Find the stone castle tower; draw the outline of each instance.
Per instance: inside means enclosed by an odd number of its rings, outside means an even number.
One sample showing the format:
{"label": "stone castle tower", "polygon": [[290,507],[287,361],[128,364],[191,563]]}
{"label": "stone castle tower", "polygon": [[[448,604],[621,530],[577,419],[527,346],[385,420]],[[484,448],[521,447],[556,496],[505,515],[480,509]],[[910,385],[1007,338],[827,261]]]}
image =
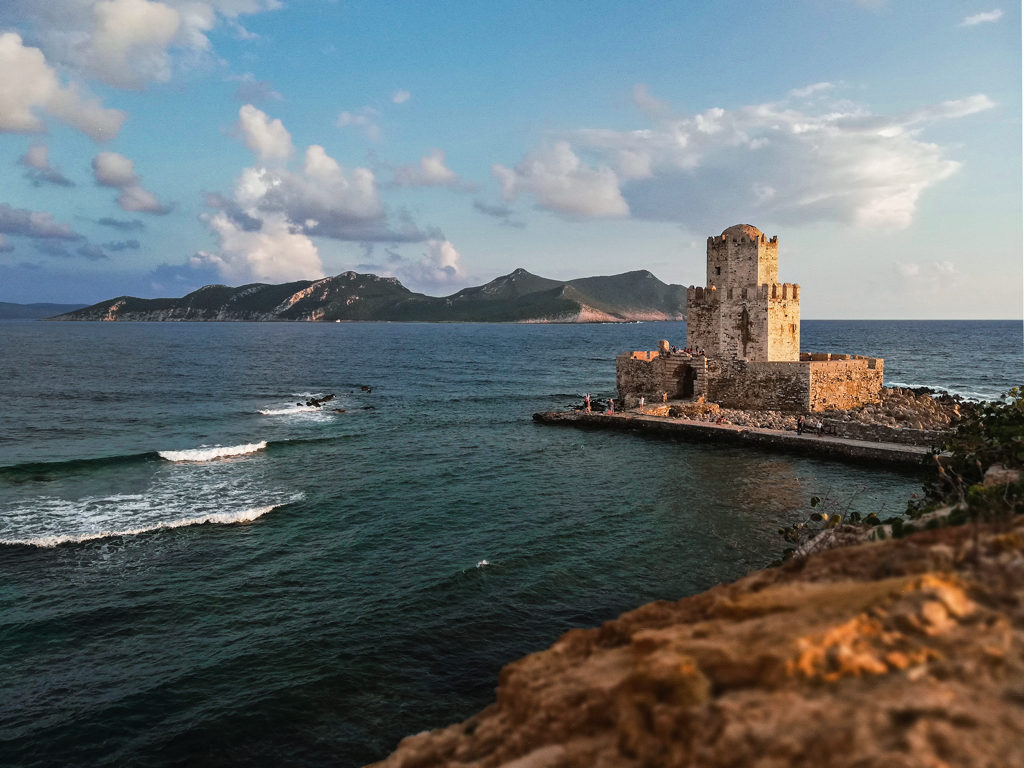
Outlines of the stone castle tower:
{"label": "stone castle tower", "polygon": [[778,283],[778,240],[773,236],[770,240],[756,227],[741,224],[730,227],[719,236],[707,238],[707,287],[689,287],[687,295],[687,347],[704,349],[708,357],[761,362],[800,361],[800,302],[798,284]]}

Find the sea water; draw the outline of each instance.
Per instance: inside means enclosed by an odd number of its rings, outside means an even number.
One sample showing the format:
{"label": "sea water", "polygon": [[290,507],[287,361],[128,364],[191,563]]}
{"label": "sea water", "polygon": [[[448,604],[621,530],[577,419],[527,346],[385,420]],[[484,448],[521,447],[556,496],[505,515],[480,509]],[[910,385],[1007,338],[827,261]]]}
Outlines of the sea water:
{"label": "sea water", "polygon": [[[777,527],[806,517],[810,496],[826,496],[865,512],[898,513],[921,484],[921,475],[743,449],[537,425],[530,414],[613,394],[615,354],[685,341],[684,323],[573,326],[422,324],[163,324],[0,323],[0,764],[30,766],[360,765],[385,756],[403,736],[463,719],[490,703],[500,666],[548,645],[569,628],[594,626],[653,599],[679,599],[767,564],[782,552]],[[988,399],[1024,381],[1021,322],[804,322],[803,349],[884,356],[887,383],[934,387]],[[309,397],[336,394],[322,409],[305,405]]]}

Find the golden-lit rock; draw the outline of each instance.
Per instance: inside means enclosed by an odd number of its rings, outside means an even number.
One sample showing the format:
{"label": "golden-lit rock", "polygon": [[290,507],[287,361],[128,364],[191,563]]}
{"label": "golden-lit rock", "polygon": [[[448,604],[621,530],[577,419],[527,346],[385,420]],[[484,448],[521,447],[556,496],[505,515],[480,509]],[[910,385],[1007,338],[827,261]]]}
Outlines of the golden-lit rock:
{"label": "golden-lit rock", "polygon": [[500,674],[496,703],[465,723],[407,738],[378,768],[532,768],[678,766],[736,768],[828,767],[917,768],[1024,765],[1024,523],[1008,529],[945,528],[901,539],[843,548],[767,570],[680,601],[651,603],[593,630],[571,630],[548,649],[510,664]]}

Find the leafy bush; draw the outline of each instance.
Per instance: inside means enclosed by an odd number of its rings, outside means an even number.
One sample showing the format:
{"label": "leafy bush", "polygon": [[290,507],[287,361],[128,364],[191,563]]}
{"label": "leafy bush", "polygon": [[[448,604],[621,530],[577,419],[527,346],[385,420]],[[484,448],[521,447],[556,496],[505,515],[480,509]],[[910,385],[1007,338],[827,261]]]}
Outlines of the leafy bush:
{"label": "leafy bush", "polygon": [[783,552],[783,560],[789,559],[798,549],[826,531],[842,527],[856,536],[859,531],[866,538],[885,539],[887,529],[895,539],[919,530],[945,525],[961,525],[971,521],[996,521],[1024,512],[1024,386],[1010,389],[1002,400],[984,403],[966,410],[943,449],[935,451],[936,475],[926,483],[922,497],[917,495],[908,504],[906,515],[881,520],[875,512],[863,518],[859,513],[849,511],[853,497],[844,505],[839,499],[812,497],[809,520],[778,529],[779,533],[790,546]]}
{"label": "leafy bush", "polygon": [[[926,485],[924,497],[908,506],[908,515],[913,519],[942,506],[954,506],[968,513],[960,518],[990,520],[1024,511],[1024,485],[1020,479],[1024,465],[1024,387],[1017,387],[1010,390],[1002,400],[981,404],[971,415],[960,422],[949,439],[944,456],[936,454],[937,476]],[[1017,479],[1009,482],[1002,481],[1017,475]],[[990,481],[986,486],[986,473]]]}

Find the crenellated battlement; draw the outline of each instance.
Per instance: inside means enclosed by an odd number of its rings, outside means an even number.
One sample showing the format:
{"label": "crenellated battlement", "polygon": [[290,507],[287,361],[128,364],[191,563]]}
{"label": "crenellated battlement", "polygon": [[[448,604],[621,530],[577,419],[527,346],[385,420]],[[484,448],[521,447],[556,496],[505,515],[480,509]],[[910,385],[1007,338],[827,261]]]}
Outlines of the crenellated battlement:
{"label": "crenellated battlement", "polygon": [[767,237],[763,232],[759,236],[743,235],[735,237],[729,237],[725,235],[713,236],[707,238],[709,246],[721,246],[731,242],[736,244],[755,243],[768,245],[773,244],[777,244],[778,240],[777,236]]}
{"label": "crenellated battlement", "polygon": [[761,286],[762,297],[774,301],[786,301],[799,302],[799,294],[800,288],[799,284],[783,283],[773,283],[771,284],[765,284]]}
{"label": "crenellated battlement", "polygon": [[690,286],[687,290],[687,306],[703,305],[717,303],[718,297],[718,293],[715,287]]}

